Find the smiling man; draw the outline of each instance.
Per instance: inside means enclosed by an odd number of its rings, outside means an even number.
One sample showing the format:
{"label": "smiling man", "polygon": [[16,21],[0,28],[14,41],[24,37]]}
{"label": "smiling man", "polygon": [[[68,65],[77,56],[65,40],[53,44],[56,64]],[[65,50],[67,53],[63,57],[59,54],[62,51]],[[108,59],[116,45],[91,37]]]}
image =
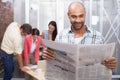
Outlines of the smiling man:
{"label": "smiling man", "polygon": [[[101,33],[93,29],[86,26],[85,23],[85,19],[86,13],[85,8],[83,4],[79,2],[73,2],[73,4],[72,2],[68,8],[68,16],[70,20],[71,24],[71,27],[62,31],[62,32],[58,34],[56,39],[55,41],[63,43],[80,44],[78,45],[85,44],[101,44],[105,42],[103,42],[103,38],[101,34]],[[110,69],[114,69],[116,66],[116,59],[113,57],[108,57],[107,59],[102,62],[102,64],[106,66],[106,67]],[[54,58],[54,54],[51,54],[51,51],[48,49],[44,49],[43,54],[42,58],[43,57],[45,59],[50,60],[48,59],[52,59]],[[89,55],[89,52],[88,53]]]}

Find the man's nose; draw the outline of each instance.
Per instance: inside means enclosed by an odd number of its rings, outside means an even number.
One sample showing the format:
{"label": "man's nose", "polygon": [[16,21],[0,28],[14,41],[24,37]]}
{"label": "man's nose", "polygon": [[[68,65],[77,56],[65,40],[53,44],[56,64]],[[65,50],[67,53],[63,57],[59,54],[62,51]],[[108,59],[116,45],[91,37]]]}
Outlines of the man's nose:
{"label": "man's nose", "polygon": [[78,16],[76,19],[76,22],[81,22],[82,21]]}

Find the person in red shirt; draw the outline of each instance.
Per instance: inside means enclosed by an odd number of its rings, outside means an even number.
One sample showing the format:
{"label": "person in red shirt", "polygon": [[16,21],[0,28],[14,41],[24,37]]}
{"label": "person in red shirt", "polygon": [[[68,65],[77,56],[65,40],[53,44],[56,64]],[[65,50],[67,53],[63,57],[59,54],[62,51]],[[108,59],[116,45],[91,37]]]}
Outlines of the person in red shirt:
{"label": "person in red shirt", "polygon": [[32,34],[26,36],[24,40],[24,47],[22,55],[23,53],[23,59],[25,63],[25,65],[30,66],[28,65],[35,64],[38,62],[39,58],[39,49],[42,41],[42,37],[39,36],[39,30],[37,28],[33,28],[32,30]]}

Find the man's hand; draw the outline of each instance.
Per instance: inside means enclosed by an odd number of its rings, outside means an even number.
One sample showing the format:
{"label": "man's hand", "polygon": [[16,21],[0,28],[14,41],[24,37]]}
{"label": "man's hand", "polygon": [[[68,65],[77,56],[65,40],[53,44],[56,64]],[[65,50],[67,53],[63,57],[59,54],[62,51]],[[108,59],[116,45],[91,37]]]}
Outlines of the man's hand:
{"label": "man's hand", "polygon": [[28,69],[24,67],[20,67],[21,71],[26,72]]}
{"label": "man's hand", "polygon": [[46,60],[51,60],[55,58],[55,54],[54,50],[48,48],[44,48],[42,54],[42,58]]}
{"label": "man's hand", "polygon": [[115,57],[110,57],[108,58],[101,63],[106,66],[106,67],[110,69],[114,69],[116,66],[116,62],[117,64]]}
{"label": "man's hand", "polygon": [[25,64],[28,66],[32,66],[34,64]]}

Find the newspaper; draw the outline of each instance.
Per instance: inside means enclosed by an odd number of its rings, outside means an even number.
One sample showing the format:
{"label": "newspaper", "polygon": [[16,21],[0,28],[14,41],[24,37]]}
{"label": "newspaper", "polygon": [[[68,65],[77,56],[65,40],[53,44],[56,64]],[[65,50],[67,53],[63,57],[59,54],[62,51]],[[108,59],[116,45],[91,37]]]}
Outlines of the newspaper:
{"label": "newspaper", "polygon": [[32,65],[30,66],[23,66],[26,68],[30,70],[34,70],[37,69],[37,65]]}
{"label": "newspaper", "polygon": [[87,44],[89,45],[83,44],[79,45],[75,44],[70,44],[54,42],[54,41],[43,40],[43,43],[46,47],[51,49],[55,51],[56,55],[55,59],[53,60],[46,61],[45,72],[45,80],[111,80],[112,75],[112,71],[111,70],[107,68],[103,65],[100,63],[103,61],[107,58],[112,56],[114,52],[115,44],[116,43],[104,44]]}

